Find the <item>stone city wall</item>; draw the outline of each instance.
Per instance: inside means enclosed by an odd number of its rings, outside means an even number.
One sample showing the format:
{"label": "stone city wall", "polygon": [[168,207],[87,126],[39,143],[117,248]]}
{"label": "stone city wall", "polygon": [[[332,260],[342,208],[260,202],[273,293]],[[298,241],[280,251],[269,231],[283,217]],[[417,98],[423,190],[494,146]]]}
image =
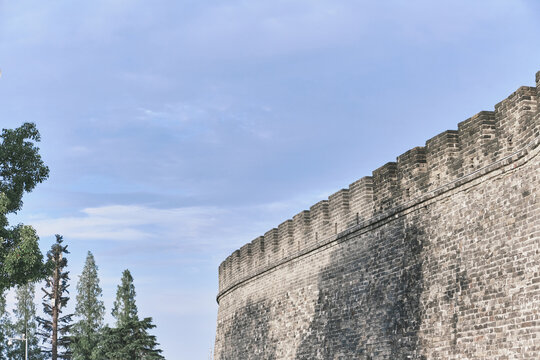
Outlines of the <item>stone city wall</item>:
{"label": "stone city wall", "polygon": [[444,132],[427,141],[424,147],[416,147],[357,181],[283,223],[235,251],[219,266],[218,321],[215,348],[215,360],[264,359],[540,359],[540,156],[539,72],[536,76],[536,87],[522,87],[497,105],[494,111],[484,111],[458,124],[458,129]]}

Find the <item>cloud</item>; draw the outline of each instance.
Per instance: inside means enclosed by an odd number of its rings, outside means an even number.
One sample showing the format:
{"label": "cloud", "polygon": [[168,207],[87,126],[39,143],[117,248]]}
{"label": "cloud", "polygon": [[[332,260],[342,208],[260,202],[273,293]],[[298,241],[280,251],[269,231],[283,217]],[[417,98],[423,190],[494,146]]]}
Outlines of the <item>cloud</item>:
{"label": "cloud", "polygon": [[[30,224],[35,227],[40,237],[48,237],[58,233],[63,235],[67,239],[102,243],[107,244],[106,248],[98,247],[102,253],[120,255],[150,253],[177,254],[174,258],[160,260],[198,267],[197,258],[185,258],[184,254],[205,253],[220,256],[231,251],[236,247],[262,234],[282,221],[285,216],[291,216],[325,197],[319,194],[305,194],[276,201],[224,207],[216,206],[196,206],[161,208],[141,204],[86,207],[69,216],[48,214],[29,214],[16,220]],[[153,258],[145,258],[145,261],[152,262]]]}
{"label": "cloud", "polygon": [[269,140],[273,138],[274,132],[272,125],[273,116],[271,108],[265,105],[246,105],[239,107],[225,100],[213,100],[200,104],[196,102],[180,102],[164,104],[157,108],[141,107],[137,108],[137,115],[129,120],[132,122],[137,120],[146,126],[171,128],[184,137],[194,136],[203,141],[213,143],[221,143],[228,140],[224,137],[237,135],[237,131],[258,140]]}
{"label": "cloud", "polygon": [[79,216],[52,218],[44,218],[34,217],[31,222],[41,236],[48,236],[60,233],[69,238],[84,240],[98,240],[131,241],[169,238],[192,239],[197,238],[203,233],[214,226],[218,216],[222,215],[223,211],[213,207],[190,207],[184,208],[162,209],[133,205],[115,205],[81,209]]}
{"label": "cloud", "polygon": [[213,106],[200,106],[184,102],[180,102],[178,103],[173,103],[163,104],[159,109],[141,107],[137,108],[138,116],[137,114],[136,119],[146,122],[148,124],[155,126],[165,126],[170,127],[183,125],[189,122],[196,122],[207,121],[218,113],[226,111],[227,107],[220,108]]}

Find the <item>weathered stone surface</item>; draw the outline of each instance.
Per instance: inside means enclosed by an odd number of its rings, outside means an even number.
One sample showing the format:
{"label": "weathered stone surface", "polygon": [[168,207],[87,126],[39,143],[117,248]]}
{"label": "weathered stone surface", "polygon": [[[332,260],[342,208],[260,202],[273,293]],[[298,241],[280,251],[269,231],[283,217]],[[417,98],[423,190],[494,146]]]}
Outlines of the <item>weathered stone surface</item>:
{"label": "weathered stone surface", "polygon": [[537,73],[537,87],[523,87],[496,106],[494,112],[482,112],[459,124],[458,131],[448,131],[428,140],[425,147],[415,148],[375,171],[372,177],[366,177],[296,216],[233,254],[219,266],[219,307],[215,357],[220,360],[267,359],[540,359],[540,115],[538,108],[540,77]]}

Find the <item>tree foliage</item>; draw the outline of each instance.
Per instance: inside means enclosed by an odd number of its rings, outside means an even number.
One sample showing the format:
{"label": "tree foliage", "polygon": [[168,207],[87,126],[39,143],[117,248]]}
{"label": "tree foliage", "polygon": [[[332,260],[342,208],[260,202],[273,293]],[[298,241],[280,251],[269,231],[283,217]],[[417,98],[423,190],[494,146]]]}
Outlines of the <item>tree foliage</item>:
{"label": "tree foliage", "polygon": [[19,225],[3,233],[9,233],[9,237],[5,237],[1,238],[2,242],[0,249],[0,292],[16,285],[23,285],[30,281],[36,280],[44,277],[46,273],[46,268],[43,263],[43,257],[38,245],[38,237],[35,230],[31,226],[23,225]]}
{"label": "tree foliage", "polygon": [[0,192],[6,195],[8,202],[6,206],[7,214],[21,209],[23,203],[22,198],[24,192],[29,192],[33,190],[36,185],[48,178],[49,170],[44,164],[39,153],[39,148],[34,144],[40,141],[40,135],[34,123],[26,123],[15,129],[3,129],[0,137],[3,141],[0,145]]}
{"label": "tree foliage", "polygon": [[100,333],[102,329],[103,325],[105,309],[103,301],[100,299],[102,296],[102,290],[99,285],[98,268],[93,255],[89,250],[84,267],[77,286],[77,295],[76,300],[75,317],[79,320],[73,325],[71,343],[72,360],[88,360],[93,358],[95,350],[101,338]]}
{"label": "tree foliage", "polygon": [[105,327],[102,333],[102,341],[100,341],[99,346],[95,354],[95,359],[106,360],[161,360],[165,358],[161,355],[161,350],[157,349],[158,344],[155,336],[149,334],[148,330],[155,328],[150,317],[142,320],[127,320],[120,326],[115,328]]}
{"label": "tree foliage", "polygon": [[49,170],[44,164],[39,153],[39,149],[35,144],[40,141],[40,135],[34,123],[26,123],[15,129],[3,129],[0,135],[0,292],[17,285],[21,285],[44,277],[43,257],[37,244],[38,238],[34,230],[30,226],[19,225],[12,228],[8,227],[7,215],[21,209],[23,203],[22,198],[25,192],[31,192],[36,185],[48,178]]}
{"label": "tree foliage", "polygon": [[12,323],[6,308],[6,302],[5,293],[0,294],[0,359],[7,359],[8,343],[8,338],[10,335],[12,327]]}
{"label": "tree foliage", "polygon": [[125,269],[122,275],[121,283],[118,287],[112,311],[112,316],[116,319],[117,327],[119,327],[132,320],[138,320],[138,311],[135,302],[135,298],[136,294],[132,276],[129,270]]}
{"label": "tree foliage", "polygon": [[[28,360],[44,360],[46,355],[42,353],[39,344],[39,340],[37,336],[37,329],[36,308],[34,303],[35,287],[33,283],[29,283],[18,287],[16,291],[16,305],[13,311],[15,320],[11,327],[9,334],[10,337],[21,338],[24,336],[28,338]],[[6,358],[10,360],[15,360],[24,359],[25,355],[25,341],[16,340],[9,346]]]}
{"label": "tree foliage", "polygon": [[48,318],[37,318],[41,328],[40,334],[43,338],[43,342],[51,345],[46,347],[45,352],[51,355],[51,360],[64,359],[70,359],[70,354],[69,349],[70,343],[69,330],[70,332],[72,314],[61,316],[63,309],[66,307],[69,297],[64,294],[68,293],[68,289],[69,271],[64,270],[67,266],[67,260],[64,254],[68,254],[67,245],[63,245],[63,239],[61,235],[56,235],[56,241],[46,255],[48,259],[47,264],[50,271],[46,281],[46,287],[41,289],[44,293],[43,309]]}
{"label": "tree foliage", "polygon": [[149,334],[148,330],[155,328],[150,317],[139,320],[137,307],[135,301],[135,290],[133,282],[133,278],[128,270],[124,270],[121,282],[117,289],[116,299],[113,306],[112,314],[116,320],[116,328],[105,327],[102,333],[102,337],[95,355],[96,359],[105,360],[159,360],[164,359],[161,354],[161,350],[157,348],[158,344],[155,336]]}

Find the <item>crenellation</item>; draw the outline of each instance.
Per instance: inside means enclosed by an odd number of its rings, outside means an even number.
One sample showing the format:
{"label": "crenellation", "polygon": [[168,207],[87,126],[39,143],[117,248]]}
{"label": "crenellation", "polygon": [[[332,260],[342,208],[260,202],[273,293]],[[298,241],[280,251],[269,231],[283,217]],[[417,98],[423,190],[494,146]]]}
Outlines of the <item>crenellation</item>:
{"label": "crenellation", "polygon": [[264,238],[266,261],[267,264],[272,264],[280,260],[283,254],[280,250],[279,238],[278,233],[278,228],[273,228],[264,234]]}
{"label": "crenellation", "polygon": [[233,283],[237,282],[238,280],[242,278],[241,265],[241,257],[240,250],[238,249],[233,252],[232,257],[232,262],[231,260],[232,265],[231,270],[232,268],[232,275],[231,279]]}
{"label": "crenellation", "polygon": [[531,135],[533,139],[539,137],[540,135],[540,72],[536,72],[536,105],[535,107],[536,113],[533,117],[533,123],[534,127]]}
{"label": "crenellation", "polygon": [[348,228],[349,208],[349,189],[342,189],[337,192],[329,196],[329,208],[330,226],[333,227],[333,234],[337,234],[343,231]]}
{"label": "crenellation", "polygon": [[227,288],[232,282],[232,254],[231,254],[222,262],[220,266],[222,266],[222,277],[219,282],[220,286],[220,290],[223,289]]}
{"label": "crenellation", "polygon": [[378,213],[397,205],[397,200],[400,196],[399,190],[397,162],[389,162],[373,171],[374,199],[374,203],[375,213]]}
{"label": "crenellation", "polygon": [[426,162],[428,165],[428,175],[429,179],[426,185],[427,189],[433,190],[445,184],[453,181],[457,178],[460,165],[459,159],[460,149],[458,132],[455,130],[447,130],[426,141]]}
{"label": "crenellation", "polygon": [[292,220],[288,219],[282,223],[278,227],[278,234],[280,247],[282,248],[282,253],[284,257],[289,256],[289,255],[298,251],[298,248],[295,243],[294,234],[293,224]]}
{"label": "crenellation", "polygon": [[225,285],[224,281],[225,282],[227,278],[226,267],[226,262],[224,261],[219,265],[218,270],[218,283],[219,289],[223,289]]}
{"label": "crenellation", "polygon": [[328,200],[323,200],[310,207],[310,213],[312,232],[314,235],[311,240],[317,243],[328,236],[332,234],[328,226],[330,222],[329,213]]}
{"label": "crenellation", "polygon": [[499,151],[502,156],[507,155],[515,151],[521,145],[531,140],[538,128],[538,123],[534,121],[534,117],[538,112],[538,97],[537,88],[522,86],[507,98],[495,105],[495,115],[498,126]]}
{"label": "crenellation", "polygon": [[235,282],[234,269],[233,258],[233,254],[231,254],[226,260],[226,265],[228,277],[227,282],[226,280],[227,286],[231,286]]}
{"label": "crenellation", "polygon": [[374,191],[373,178],[370,176],[365,176],[349,185],[349,198],[350,200],[349,205],[350,209],[349,226],[353,226],[372,217],[374,213]]}
{"label": "crenellation", "polygon": [[416,198],[426,186],[428,177],[427,170],[426,150],[425,147],[416,147],[397,157],[398,180],[401,191],[401,201],[408,201],[413,198]]}
{"label": "crenellation", "polygon": [[252,243],[248,243],[246,244],[240,248],[240,271],[241,277],[246,277],[253,267],[252,266]]}
{"label": "crenellation", "polygon": [[458,172],[458,177],[461,177],[478,169],[485,166],[489,163],[493,161],[493,149],[489,146],[496,141],[495,137],[495,113],[491,111],[483,111],[458,124],[458,137],[460,144],[460,149],[461,167]]}
{"label": "crenellation", "polygon": [[264,238],[263,236],[259,236],[252,241],[252,251],[253,263],[254,269],[260,269],[264,266],[266,265],[266,259]]}
{"label": "crenellation", "polygon": [[426,141],[425,146],[411,149],[367,176],[303,211],[234,252],[219,265],[218,330],[216,338],[216,359],[393,359],[537,359],[540,353],[538,300],[540,296],[540,244],[539,215],[540,117],[539,106],[540,75],[538,71],[535,87],[522,87],[495,106],[495,111],[483,111],[460,123],[457,130],[448,130]]}
{"label": "crenellation", "polygon": [[539,70],[536,74],[535,81],[536,79],[536,89],[537,95],[540,99],[540,72]]}
{"label": "crenellation", "polygon": [[299,248],[298,247],[299,252],[302,248],[307,248],[308,241],[311,237],[311,233],[312,229],[311,224],[311,216],[309,210],[305,210],[293,216],[293,236]]}

